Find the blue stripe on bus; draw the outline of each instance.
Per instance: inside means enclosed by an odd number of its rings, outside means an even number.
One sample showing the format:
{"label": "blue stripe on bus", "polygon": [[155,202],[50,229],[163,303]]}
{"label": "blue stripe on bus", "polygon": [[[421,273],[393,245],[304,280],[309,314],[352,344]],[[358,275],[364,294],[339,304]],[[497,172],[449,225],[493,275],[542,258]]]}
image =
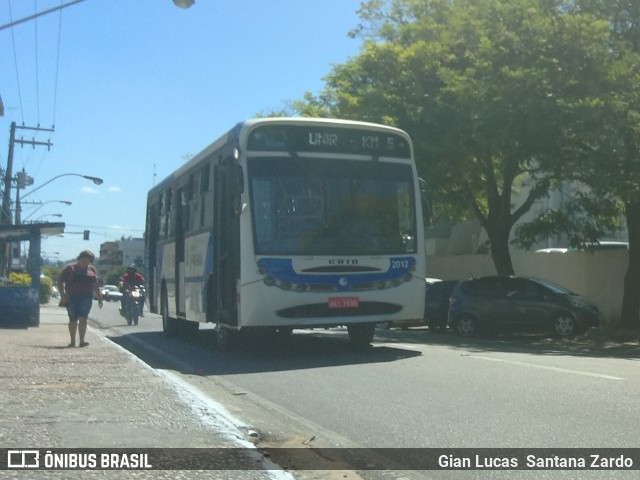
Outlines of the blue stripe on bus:
{"label": "blue stripe on bus", "polygon": [[[299,284],[322,285],[335,287],[339,291],[349,291],[352,285],[366,282],[389,281],[402,278],[415,269],[416,261],[415,257],[389,257],[389,268],[386,272],[364,273],[308,274],[310,273],[300,274],[294,271],[292,259],[284,258],[263,258],[257,261],[259,269],[269,276],[279,281]],[[392,268],[395,264],[397,268]],[[344,281],[346,278],[346,285]]]}

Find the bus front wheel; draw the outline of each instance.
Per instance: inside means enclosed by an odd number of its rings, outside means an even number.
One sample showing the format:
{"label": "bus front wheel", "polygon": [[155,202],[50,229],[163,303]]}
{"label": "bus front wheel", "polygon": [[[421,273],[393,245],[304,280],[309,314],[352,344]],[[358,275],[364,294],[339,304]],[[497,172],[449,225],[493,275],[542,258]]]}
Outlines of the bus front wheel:
{"label": "bus front wheel", "polygon": [[376,324],[354,324],[346,326],[351,343],[356,347],[367,347],[372,341],[374,336]]}

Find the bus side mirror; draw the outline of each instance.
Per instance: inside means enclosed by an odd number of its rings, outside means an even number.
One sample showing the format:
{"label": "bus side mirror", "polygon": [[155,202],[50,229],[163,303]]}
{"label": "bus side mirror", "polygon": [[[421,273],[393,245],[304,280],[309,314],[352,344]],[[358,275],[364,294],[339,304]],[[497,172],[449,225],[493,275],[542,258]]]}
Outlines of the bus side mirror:
{"label": "bus side mirror", "polygon": [[244,179],[243,170],[242,166],[239,165],[235,163],[233,165],[233,170],[236,183],[237,187],[237,192],[240,194],[244,192]]}

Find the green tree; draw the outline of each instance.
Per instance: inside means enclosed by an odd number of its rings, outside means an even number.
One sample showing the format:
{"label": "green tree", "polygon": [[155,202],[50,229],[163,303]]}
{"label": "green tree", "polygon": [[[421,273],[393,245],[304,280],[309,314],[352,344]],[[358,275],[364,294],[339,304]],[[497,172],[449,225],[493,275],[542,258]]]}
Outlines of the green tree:
{"label": "green tree", "polygon": [[566,234],[574,246],[598,240],[606,232],[619,226],[617,222],[621,216],[625,218],[629,236],[629,261],[625,277],[621,322],[624,327],[640,327],[640,87],[640,2],[625,0],[579,0],[571,5],[573,11],[591,15],[607,23],[609,35],[605,38],[608,56],[601,64],[603,74],[595,77],[599,85],[593,89],[600,92],[589,107],[590,115],[582,115],[578,130],[566,132],[568,151],[565,157],[565,176],[587,185],[589,189],[562,211],[548,211],[535,222],[518,229],[518,242],[526,246],[541,236],[562,233]]}
{"label": "green tree", "polygon": [[[414,140],[419,169],[433,193],[434,203],[455,219],[476,218],[486,231],[491,243],[491,254],[498,274],[514,274],[509,248],[509,240],[514,224],[562,179],[562,164],[567,132],[577,131],[581,115],[588,115],[598,92],[594,90],[608,54],[604,39],[609,35],[607,22],[595,19],[592,15],[567,8],[569,3],[558,0],[371,0],[363,4],[359,13],[363,23],[352,33],[365,39],[360,54],[341,65],[337,65],[326,78],[326,87],[319,96],[308,95],[294,106],[304,115],[325,111],[329,115],[393,124],[408,131]],[[520,203],[514,204],[515,193],[522,194]]]}
{"label": "green tree", "polygon": [[39,291],[39,301],[41,304],[45,304],[49,302],[51,298],[52,287],[53,285],[53,280],[49,277],[45,276],[40,278]]}
{"label": "green tree", "polygon": [[61,270],[61,268],[56,266],[42,266],[41,269],[41,273],[51,278],[55,282]]}
{"label": "green tree", "polygon": [[605,64],[608,74],[602,88],[603,94],[597,108],[597,115],[585,127],[589,134],[581,150],[584,154],[580,162],[572,166],[573,170],[589,184],[597,196],[617,200],[622,207],[629,235],[629,262],[625,278],[621,322],[623,326],[637,328],[640,324],[640,2],[632,0],[576,0],[575,9],[591,14],[607,22],[610,33],[607,45],[610,61]]}

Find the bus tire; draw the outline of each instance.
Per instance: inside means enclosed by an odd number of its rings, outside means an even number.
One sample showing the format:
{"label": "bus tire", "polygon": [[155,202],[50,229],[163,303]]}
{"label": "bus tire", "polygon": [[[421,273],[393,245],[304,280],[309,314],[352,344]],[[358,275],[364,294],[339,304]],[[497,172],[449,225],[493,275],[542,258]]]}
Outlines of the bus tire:
{"label": "bus tire", "polygon": [[233,350],[235,344],[237,333],[236,331],[229,329],[224,327],[218,323],[216,326],[216,348],[222,352],[227,352]]}
{"label": "bus tire", "polygon": [[169,316],[168,300],[168,296],[166,291],[166,287],[163,287],[162,293],[161,304],[161,314],[162,318],[163,332],[169,337],[173,337],[178,335],[179,331],[179,327],[177,319],[175,319]]}
{"label": "bus tire", "polygon": [[366,323],[362,324],[352,324],[347,326],[348,334],[351,342],[353,346],[360,348],[369,346],[373,339],[375,331],[376,324],[371,324]]}
{"label": "bus tire", "polygon": [[198,334],[199,328],[199,322],[192,321],[186,320],[179,320],[179,326],[180,334],[186,336],[192,337]]}

